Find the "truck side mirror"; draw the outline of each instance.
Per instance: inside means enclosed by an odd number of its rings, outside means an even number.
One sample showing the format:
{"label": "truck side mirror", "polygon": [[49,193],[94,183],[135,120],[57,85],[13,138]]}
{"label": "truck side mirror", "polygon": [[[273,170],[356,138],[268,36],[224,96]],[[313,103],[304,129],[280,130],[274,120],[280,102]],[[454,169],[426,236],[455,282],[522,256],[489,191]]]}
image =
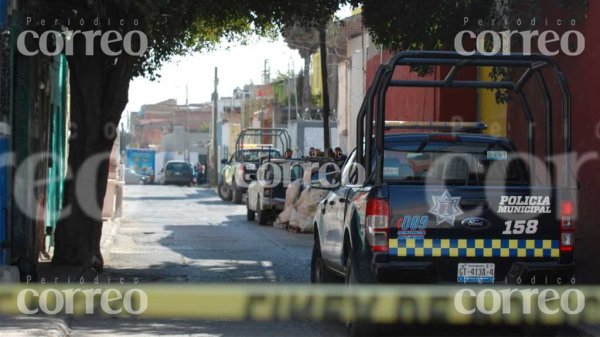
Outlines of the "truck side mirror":
{"label": "truck side mirror", "polygon": [[221,162],[221,164],[227,164],[228,162],[228,160],[226,159],[222,159]]}

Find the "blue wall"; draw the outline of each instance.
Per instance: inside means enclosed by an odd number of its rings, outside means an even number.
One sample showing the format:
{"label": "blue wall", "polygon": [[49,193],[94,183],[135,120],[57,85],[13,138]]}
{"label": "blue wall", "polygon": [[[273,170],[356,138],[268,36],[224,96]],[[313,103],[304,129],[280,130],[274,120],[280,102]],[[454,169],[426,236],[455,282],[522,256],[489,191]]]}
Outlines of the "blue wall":
{"label": "blue wall", "polygon": [[3,27],[7,25],[7,0],[0,0],[0,27]]}

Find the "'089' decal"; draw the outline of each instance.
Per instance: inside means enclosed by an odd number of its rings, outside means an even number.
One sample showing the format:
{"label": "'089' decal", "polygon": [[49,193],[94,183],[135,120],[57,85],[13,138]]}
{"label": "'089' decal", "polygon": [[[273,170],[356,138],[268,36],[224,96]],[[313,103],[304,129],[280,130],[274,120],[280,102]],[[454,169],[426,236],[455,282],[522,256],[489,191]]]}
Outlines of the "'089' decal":
{"label": "'089' decal", "polygon": [[398,220],[397,226],[398,230],[398,238],[424,238],[426,234],[426,230],[428,226],[429,222],[429,216],[413,216],[407,215]]}
{"label": "'089' decal", "polygon": [[533,234],[537,233],[539,221],[534,219],[535,220],[525,220],[505,221],[505,230],[501,233],[504,235],[514,235],[529,234]]}

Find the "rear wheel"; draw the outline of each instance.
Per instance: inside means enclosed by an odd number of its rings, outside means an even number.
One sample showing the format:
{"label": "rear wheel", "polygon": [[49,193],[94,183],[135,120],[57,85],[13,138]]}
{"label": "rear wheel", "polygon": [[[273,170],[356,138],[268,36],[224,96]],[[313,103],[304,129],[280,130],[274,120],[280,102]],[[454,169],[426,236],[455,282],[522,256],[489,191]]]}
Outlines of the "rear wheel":
{"label": "rear wheel", "polygon": [[[352,319],[347,322],[346,325],[349,335],[353,337],[366,336],[372,336],[377,334],[376,326],[370,323],[366,322],[362,320]],[[359,283],[357,277],[355,268],[352,257],[352,252],[347,253],[346,265],[345,282],[348,287]]]}
{"label": "rear wheel", "polygon": [[232,187],[232,199],[235,204],[241,204],[242,202],[243,196],[243,192],[240,188],[239,189],[235,183],[234,183]]}
{"label": "rear wheel", "polygon": [[220,198],[224,201],[230,201],[232,198],[232,193],[231,189],[226,183],[222,182],[221,182],[218,187],[218,193]]}
{"label": "rear wheel", "polygon": [[254,221],[256,215],[254,211],[250,209],[249,203],[249,199],[250,199],[249,197],[246,204],[247,208],[247,221]]}
{"label": "rear wheel", "polygon": [[312,251],[311,266],[311,283],[335,283],[339,282],[340,278],[336,277],[330,270],[328,270],[323,261],[321,253],[320,245],[318,236],[317,238],[316,236]]}
{"label": "rear wheel", "polygon": [[269,215],[268,211],[262,209],[262,208],[258,200],[257,199],[256,216],[256,221],[261,225],[267,225],[269,218],[268,220]]}

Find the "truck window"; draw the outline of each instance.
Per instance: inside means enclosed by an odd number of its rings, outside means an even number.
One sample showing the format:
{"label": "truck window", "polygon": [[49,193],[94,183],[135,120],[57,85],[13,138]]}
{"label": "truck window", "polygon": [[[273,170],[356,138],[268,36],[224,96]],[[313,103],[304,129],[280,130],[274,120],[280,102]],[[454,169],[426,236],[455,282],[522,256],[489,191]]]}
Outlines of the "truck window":
{"label": "truck window", "polygon": [[525,163],[520,160],[508,160],[508,154],[512,152],[511,148],[502,144],[429,141],[424,142],[399,142],[395,144],[387,144],[384,151],[383,174],[384,181],[394,183],[421,183],[430,182],[448,185],[470,185],[481,186],[485,184],[510,185],[528,184],[529,180]]}
{"label": "truck window", "polygon": [[359,175],[358,168],[356,164],[356,148],[351,154],[346,161],[342,170],[342,181],[347,183],[349,185],[354,185],[358,184]]}
{"label": "truck window", "polygon": [[267,149],[263,150],[255,149],[257,150],[245,150],[241,151],[239,157],[238,155],[239,160],[243,162],[250,161],[257,161],[262,157],[266,156],[275,157],[280,157],[281,155],[279,151],[274,149],[270,150]]}

